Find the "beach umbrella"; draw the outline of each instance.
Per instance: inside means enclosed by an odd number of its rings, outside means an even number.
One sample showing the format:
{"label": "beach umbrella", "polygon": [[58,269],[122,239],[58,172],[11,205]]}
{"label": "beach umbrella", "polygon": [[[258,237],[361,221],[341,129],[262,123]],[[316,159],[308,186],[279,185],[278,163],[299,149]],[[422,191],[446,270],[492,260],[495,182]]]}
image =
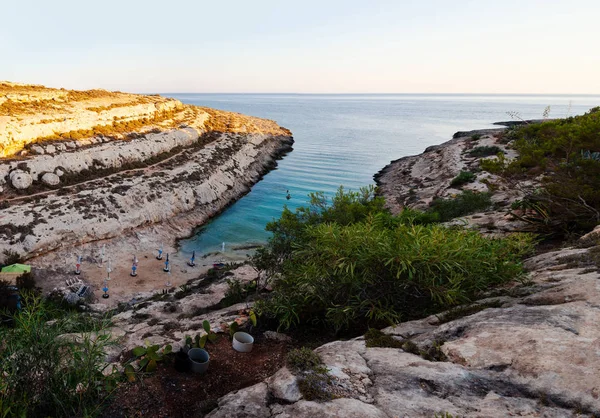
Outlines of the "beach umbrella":
{"label": "beach umbrella", "polygon": [[2,273],[26,273],[31,271],[31,266],[29,265],[20,264],[16,263],[18,264],[14,264],[7,266],[3,267],[1,270]]}

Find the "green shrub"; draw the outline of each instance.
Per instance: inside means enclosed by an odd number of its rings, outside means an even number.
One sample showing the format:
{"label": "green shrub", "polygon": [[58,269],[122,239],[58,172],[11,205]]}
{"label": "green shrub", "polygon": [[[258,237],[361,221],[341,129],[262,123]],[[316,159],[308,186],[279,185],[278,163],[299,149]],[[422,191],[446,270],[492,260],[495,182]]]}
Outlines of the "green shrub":
{"label": "green shrub", "polygon": [[489,156],[496,155],[504,152],[497,146],[479,146],[474,148],[468,152],[468,155],[472,157],[484,157]]}
{"label": "green shrub", "polygon": [[520,155],[505,168],[504,175],[511,176],[515,175],[531,177],[543,175],[542,188],[523,199],[523,207],[529,210],[529,215],[521,219],[531,224],[535,231],[551,234],[587,231],[600,222],[600,161],[594,157],[600,150],[600,108],[593,108],[585,115],[525,125],[511,131],[510,135],[514,142],[514,147]]}
{"label": "green shrub", "polygon": [[[295,213],[286,210],[281,218],[268,227],[275,232],[265,250],[272,260],[281,260],[278,270],[282,276],[274,284],[274,291],[266,298],[257,302],[257,308],[261,314],[276,318],[282,329],[307,324],[338,330],[369,325],[388,325],[399,321],[401,317],[412,317],[422,315],[430,309],[440,309],[470,300],[483,290],[521,275],[520,257],[532,247],[530,238],[486,239],[476,232],[446,227],[438,224],[418,225],[405,218],[391,216],[384,208],[376,209],[375,197],[361,202],[361,194],[346,193],[341,189],[331,205],[322,206],[321,211],[302,208]],[[348,214],[339,212],[335,202],[343,202],[356,215],[350,221]]]}
{"label": "green shrub", "polygon": [[462,185],[468,183],[475,181],[476,177],[477,176],[473,173],[469,171],[460,171],[460,173],[451,181],[450,186],[453,187],[457,187]]}
{"label": "green shrub", "polygon": [[327,374],[321,373],[308,373],[298,379],[298,387],[305,400],[312,401],[327,401],[333,399],[333,395],[330,389],[331,378]]}
{"label": "green shrub", "polygon": [[292,370],[297,372],[314,370],[322,366],[322,362],[320,358],[317,353],[307,347],[303,347],[299,349],[293,349],[289,351],[286,358],[287,362],[287,366]]}
{"label": "green shrub", "polygon": [[287,366],[293,371],[300,374],[298,381],[298,387],[303,396],[307,400],[324,401],[332,399],[332,393],[329,386],[331,382],[331,378],[327,375],[327,369],[323,364],[317,353],[306,347],[301,347],[303,348],[290,350],[287,355]]}
{"label": "green shrub", "polygon": [[458,217],[463,216],[479,211],[487,209],[491,204],[491,197],[490,193],[483,193],[466,190],[452,198],[436,198],[431,204],[429,211],[434,212],[439,214],[439,218],[442,223]]}
{"label": "green shrub", "polygon": [[3,251],[4,259],[4,265],[10,265],[14,264],[22,262],[21,261],[21,256],[16,252],[12,250],[5,250]]}
{"label": "green shrub", "polygon": [[497,158],[483,159],[479,161],[481,169],[490,173],[499,175],[503,173],[507,169],[506,160],[503,154],[499,154]]}
{"label": "green shrub", "polygon": [[375,347],[398,348],[402,348],[403,342],[396,339],[391,336],[386,334],[381,331],[374,328],[370,328],[365,335],[365,341],[366,347]]}
{"label": "green shrub", "polygon": [[107,347],[113,343],[106,328],[96,328],[94,334],[84,333],[76,340],[58,337],[70,331],[62,318],[49,325],[47,321],[53,317],[52,306],[40,298],[33,296],[25,296],[22,310],[13,315],[14,327],[10,329],[0,327],[0,337],[3,342],[0,351],[0,373],[3,377],[0,381],[0,416],[90,416],[98,413],[100,404],[115,390],[118,375],[104,370],[107,366],[104,362]]}
{"label": "green shrub", "polygon": [[480,134],[474,134],[470,136],[471,140],[476,141],[477,141],[482,138],[482,135]]}

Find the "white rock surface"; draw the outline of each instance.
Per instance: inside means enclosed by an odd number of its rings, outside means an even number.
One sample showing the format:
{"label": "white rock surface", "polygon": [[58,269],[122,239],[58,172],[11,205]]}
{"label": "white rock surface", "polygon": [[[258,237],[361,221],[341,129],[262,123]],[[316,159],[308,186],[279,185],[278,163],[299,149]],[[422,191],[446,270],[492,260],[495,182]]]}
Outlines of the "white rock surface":
{"label": "white rock surface", "polygon": [[44,173],[41,179],[43,183],[54,186],[60,183],[60,179],[58,175],[53,173]]}

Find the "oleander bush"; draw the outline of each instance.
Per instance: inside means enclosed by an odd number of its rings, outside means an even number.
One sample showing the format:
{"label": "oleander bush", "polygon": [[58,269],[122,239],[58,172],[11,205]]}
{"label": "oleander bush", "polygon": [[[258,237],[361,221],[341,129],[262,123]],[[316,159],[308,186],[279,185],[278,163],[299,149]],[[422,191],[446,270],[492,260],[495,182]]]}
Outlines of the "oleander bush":
{"label": "oleander bush", "polygon": [[[105,370],[106,366],[104,362],[107,348],[113,343],[107,329],[109,325],[108,321],[90,319],[81,321],[82,316],[64,312],[56,305],[35,295],[24,294],[22,309],[12,314],[12,327],[0,327],[0,417],[46,416],[94,416],[99,414],[102,403],[115,389],[118,375],[110,370]],[[81,332],[79,338],[59,337],[70,332]]]}
{"label": "oleander bush", "polygon": [[530,236],[517,235],[503,239],[488,239],[476,232],[458,228],[449,228],[437,223],[417,224],[414,210],[406,216],[392,216],[383,206],[383,199],[374,195],[374,188],[353,192],[340,189],[330,204],[321,194],[313,194],[310,206],[300,208],[295,212],[285,209],[280,219],[269,224],[268,229],[274,233],[268,244],[258,258],[265,257],[271,264],[271,270],[278,279],[273,282],[273,293],[256,303],[259,313],[277,320],[281,329],[309,325],[338,331],[368,326],[385,326],[406,318],[415,317],[472,300],[482,291],[518,277],[522,272],[520,258],[533,248]]}

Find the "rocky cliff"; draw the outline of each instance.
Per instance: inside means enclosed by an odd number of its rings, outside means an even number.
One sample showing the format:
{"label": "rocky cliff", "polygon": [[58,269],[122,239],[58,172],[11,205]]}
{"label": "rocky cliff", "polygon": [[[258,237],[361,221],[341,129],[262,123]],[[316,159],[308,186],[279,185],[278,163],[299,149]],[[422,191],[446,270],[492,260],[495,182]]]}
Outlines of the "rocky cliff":
{"label": "rocky cliff", "polygon": [[[5,158],[0,159],[0,250],[10,250],[29,257],[72,246],[142,232],[143,227],[168,222],[173,225],[174,235],[184,235],[242,195],[273,165],[278,157],[291,149],[291,133],[272,121],[183,104],[177,100],[96,90],[79,92],[0,82],[0,152]],[[176,237],[163,237],[162,242],[171,243]]]}

